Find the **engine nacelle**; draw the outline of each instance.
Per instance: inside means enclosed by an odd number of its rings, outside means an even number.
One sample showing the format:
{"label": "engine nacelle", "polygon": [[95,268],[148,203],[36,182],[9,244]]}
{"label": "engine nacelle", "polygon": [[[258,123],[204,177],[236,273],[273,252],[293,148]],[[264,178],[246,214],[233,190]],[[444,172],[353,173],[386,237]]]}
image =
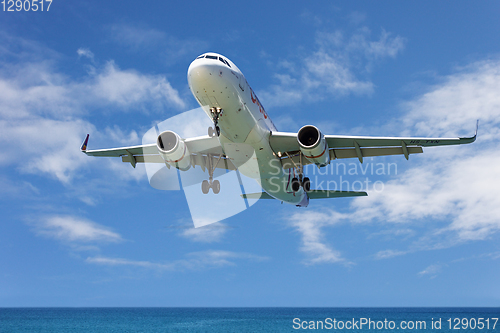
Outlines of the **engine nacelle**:
{"label": "engine nacelle", "polygon": [[186,170],[190,168],[191,164],[191,160],[190,153],[183,139],[179,135],[174,132],[170,131],[165,131],[160,134],[157,139],[157,147],[160,154],[165,161],[166,162],[175,167],[182,170]]}
{"label": "engine nacelle", "polygon": [[314,163],[319,167],[327,166],[330,162],[329,148],[323,134],[314,126],[310,125],[306,125],[301,128],[298,132],[297,138],[301,151],[306,158],[313,163]]}

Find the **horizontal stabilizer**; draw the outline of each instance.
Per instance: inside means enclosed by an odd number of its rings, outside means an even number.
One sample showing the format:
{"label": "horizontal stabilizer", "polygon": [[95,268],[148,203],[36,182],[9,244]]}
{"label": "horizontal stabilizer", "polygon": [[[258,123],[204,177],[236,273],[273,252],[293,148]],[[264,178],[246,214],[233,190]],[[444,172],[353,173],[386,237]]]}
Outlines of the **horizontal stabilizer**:
{"label": "horizontal stabilizer", "polygon": [[241,196],[246,199],[275,199],[267,193],[265,192],[259,192],[261,193],[256,193],[242,194]]}
{"label": "horizontal stabilizer", "polygon": [[341,197],[348,197],[363,196],[367,196],[367,192],[349,191],[344,191],[324,190],[311,190],[307,193],[310,199],[336,198]]}
{"label": "horizontal stabilizer", "polygon": [[[323,190],[311,190],[307,193],[310,199],[336,198],[343,197],[368,196],[366,192],[350,191],[345,191]],[[266,192],[260,192],[262,193],[256,193],[242,194],[241,197],[248,199],[275,199]]]}

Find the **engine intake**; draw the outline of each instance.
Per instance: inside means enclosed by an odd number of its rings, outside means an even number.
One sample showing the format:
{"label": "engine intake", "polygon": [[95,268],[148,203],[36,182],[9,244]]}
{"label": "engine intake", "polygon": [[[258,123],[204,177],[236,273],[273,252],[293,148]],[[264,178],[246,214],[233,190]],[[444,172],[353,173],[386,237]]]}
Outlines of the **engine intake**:
{"label": "engine intake", "polygon": [[190,157],[190,153],[183,139],[179,135],[172,131],[165,131],[160,134],[157,139],[157,146],[159,153],[166,162],[173,166],[182,170],[186,170],[190,168],[191,164]]}
{"label": "engine intake", "polygon": [[314,126],[310,125],[306,125],[301,128],[298,133],[297,138],[301,151],[306,158],[313,163],[320,167],[326,166],[330,163],[330,159],[329,148],[324,136],[319,129]]}

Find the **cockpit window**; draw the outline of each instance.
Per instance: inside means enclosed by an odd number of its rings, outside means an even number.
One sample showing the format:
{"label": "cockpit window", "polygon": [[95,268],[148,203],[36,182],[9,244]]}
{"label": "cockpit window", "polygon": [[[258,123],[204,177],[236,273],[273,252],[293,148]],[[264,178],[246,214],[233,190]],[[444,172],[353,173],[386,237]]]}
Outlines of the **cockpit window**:
{"label": "cockpit window", "polygon": [[200,55],[194,60],[199,59],[205,58],[210,59],[217,60],[217,59],[231,68],[231,66],[227,60],[222,57],[220,57],[213,55]]}
{"label": "cockpit window", "polygon": [[219,57],[219,60],[225,64],[229,67],[231,67],[226,59],[225,59],[221,57]]}

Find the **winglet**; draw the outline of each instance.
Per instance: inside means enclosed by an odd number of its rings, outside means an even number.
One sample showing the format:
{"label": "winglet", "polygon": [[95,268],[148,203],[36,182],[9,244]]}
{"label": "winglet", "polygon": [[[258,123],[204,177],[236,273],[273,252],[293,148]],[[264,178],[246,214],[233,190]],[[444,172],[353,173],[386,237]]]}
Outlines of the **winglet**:
{"label": "winglet", "polygon": [[466,144],[475,142],[477,136],[478,130],[479,119],[477,119],[475,132],[474,136],[471,137],[459,138],[459,143],[457,144]]}
{"label": "winglet", "polygon": [[88,133],[81,147],[81,151],[84,152],[87,150],[87,146],[89,138],[89,134]]}

